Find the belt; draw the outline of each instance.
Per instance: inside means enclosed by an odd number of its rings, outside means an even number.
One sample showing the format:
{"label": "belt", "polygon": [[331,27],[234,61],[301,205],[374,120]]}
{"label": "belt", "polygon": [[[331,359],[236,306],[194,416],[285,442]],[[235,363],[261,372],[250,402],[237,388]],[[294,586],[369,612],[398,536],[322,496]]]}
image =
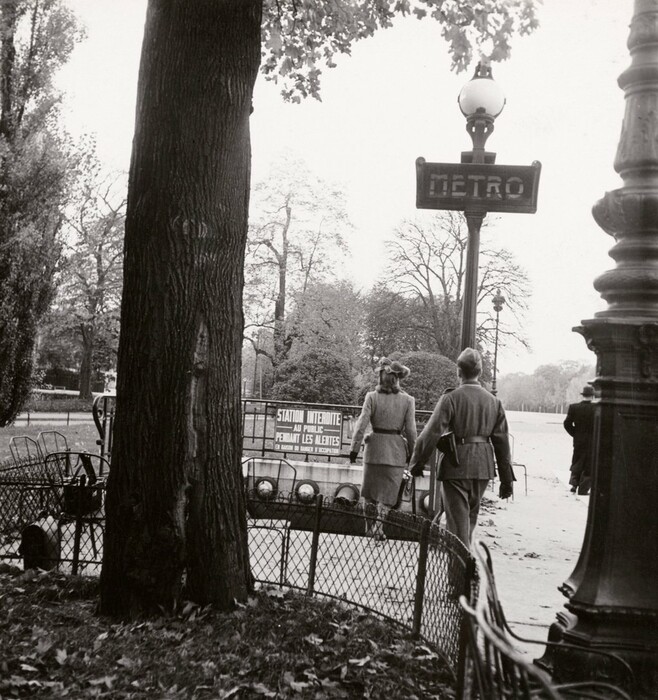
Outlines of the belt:
{"label": "belt", "polygon": [[394,429],[389,429],[373,428],[373,432],[375,433],[382,434],[389,434],[400,435],[402,431]]}
{"label": "belt", "polygon": [[489,443],[489,437],[483,436],[469,436],[471,437],[456,438],[457,444],[462,444],[483,443]]}

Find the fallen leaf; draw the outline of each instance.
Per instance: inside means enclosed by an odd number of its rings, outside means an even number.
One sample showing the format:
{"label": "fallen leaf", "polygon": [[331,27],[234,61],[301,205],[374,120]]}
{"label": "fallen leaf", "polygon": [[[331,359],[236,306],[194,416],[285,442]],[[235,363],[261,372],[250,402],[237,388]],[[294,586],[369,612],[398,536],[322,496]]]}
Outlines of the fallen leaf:
{"label": "fallen leaf", "polygon": [[54,643],[51,639],[40,638],[37,642],[35,649],[35,651],[38,656],[42,656],[51,649]]}
{"label": "fallen leaf", "polygon": [[283,599],[285,597],[285,593],[280,589],[268,589],[264,592],[267,596],[279,599]]}
{"label": "fallen leaf", "polygon": [[135,665],[135,662],[131,659],[127,657],[121,657],[117,662],[118,665],[124,667],[128,669],[132,669]]}
{"label": "fallen leaf", "polygon": [[255,683],[247,686],[252,690],[260,695],[264,695],[266,697],[276,697],[277,693],[273,691],[263,684],[261,683]]}
{"label": "fallen leaf", "polygon": [[112,689],[113,683],[118,676],[106,676],[96,679],[92,679],[88,681],[90,685],[95,686],[105,685],[108,689]]}
{"label": "fallen leaf", "polygon": [[292,690],[293,690],[297,692],[301,692],[306,688],[311,687],[312,684],[307,682],[297,682],[293,681],[289,683],[289,684]]}
{"label": "fallen leaf", "polygon": [[419,646],[416,649],[415,659],[416,658],[419,660],[430,660],[439,658],[438,655],[425,646]]}
{"label": "fallen leaf", "polygon": [[17,688],[26,686],[33,687],[41,687],[41,683],[36,680],[31,680],[18,676],[12,675],[8,683],[9,686],[17,687]]}
{"label": "fallen leaf", "polygon": [[362,658],[349,659],[350,664],[362,667],[363,666],[371,660],[371,656],[367,656]]}

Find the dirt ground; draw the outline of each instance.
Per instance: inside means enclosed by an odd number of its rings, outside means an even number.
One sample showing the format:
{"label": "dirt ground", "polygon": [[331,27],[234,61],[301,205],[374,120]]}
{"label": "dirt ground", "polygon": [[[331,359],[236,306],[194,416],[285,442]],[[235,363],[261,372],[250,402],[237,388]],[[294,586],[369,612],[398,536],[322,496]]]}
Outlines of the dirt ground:
{"label": "dirt ground", "polygon": [[516,479],[514,500],[499,501],[493,491],[486,494],[493,502],[481,511],[476,537],[482,539],[491,550],[499,593],[509,622],[519,634],[535,639],[545,639],[549,626],[555,619],[556,612],[564,607],[566,599],[557,589],[570,575],[575,567],[584,537],[589,497],[571,494],[568,483],[572,446],[571,439],[562,426],[565,415],[507,412],[513,441],[514,463],[525,465],[527,472],[527,491],[526,495],[524,468],[515,467]]}

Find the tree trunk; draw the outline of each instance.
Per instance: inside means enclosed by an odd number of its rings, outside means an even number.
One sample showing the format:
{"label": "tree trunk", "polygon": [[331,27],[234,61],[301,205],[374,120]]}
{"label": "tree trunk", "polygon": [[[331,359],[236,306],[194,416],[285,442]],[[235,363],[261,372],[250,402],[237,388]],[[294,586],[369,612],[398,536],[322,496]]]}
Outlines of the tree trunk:
{"label": "tree trunk", "polygon": [[8,141],[13,141],[15,134],[15,115],[13,110],[14,100],[14,77],[16,53],[14,40],[16,31],[17,9],[15,0],[9,0],[8,2],[4,2],[0,8],[0,28],[2,39],[0,47],[0,133]]}
{"label": "tree trunk", "polygon": [[79,373],[79,398],[84,399],[90,399],[92,396],[91,384],[92,380],[93,356],[95,340],[95,333],[92,325],[88,324],[85,328],[83,324],[82,331],[82,355]]}
{"label": "tree trunk", "polygon": [[273,339],[274,343],[273,366],[275,373],[279,365],[286,360],[289,348],[286,348],[286,337],[287,333],[286,324],[287,282],[289,250],[288,232],[291,220],[291,209],[288,199],[286,205],[286,220],[283,226],[282,231],[281,253],[278,260],[278,292],[275,304],[274,330]]}
{"label": "tree trunk", "polygon": [[261,0],[149,0],[139,79],[136,127],[130,173],[126,229],[124,283],[118,363],[117,402],[113,457],[108,486],[104,558],[101,579],[101,613],[125,617],[173,609],[184,595],[194,602],[229,608],[235,599],[244,601],[251,587],[247,541],[245,504],[242,488],[240,403],[243,265],[247,231],[250,167],[249,117],[252,92],[260,58]]}

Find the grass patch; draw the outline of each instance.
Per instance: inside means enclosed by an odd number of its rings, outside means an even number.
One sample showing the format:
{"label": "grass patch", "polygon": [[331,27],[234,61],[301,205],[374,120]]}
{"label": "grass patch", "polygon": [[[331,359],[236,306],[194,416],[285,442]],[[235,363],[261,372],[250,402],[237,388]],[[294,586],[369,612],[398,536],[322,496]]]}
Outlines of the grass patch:
{"label": "grass patch", "polygon": [[423,700],[454,697],[452,676],[439,657],[423,644],[409,639],[401,628],[335,602],[307,598],[299,594],[272,589],[262,590],[229,614],[189,604],[176,616],[121,625],[95,615],[98,580],[49,572],[21,572],[5,565],[0,570],[0,645],[5,650],[0,667],[0,697],[213,698],[222,699],[261,698],[300,699],[311,698],[399,698]]}

